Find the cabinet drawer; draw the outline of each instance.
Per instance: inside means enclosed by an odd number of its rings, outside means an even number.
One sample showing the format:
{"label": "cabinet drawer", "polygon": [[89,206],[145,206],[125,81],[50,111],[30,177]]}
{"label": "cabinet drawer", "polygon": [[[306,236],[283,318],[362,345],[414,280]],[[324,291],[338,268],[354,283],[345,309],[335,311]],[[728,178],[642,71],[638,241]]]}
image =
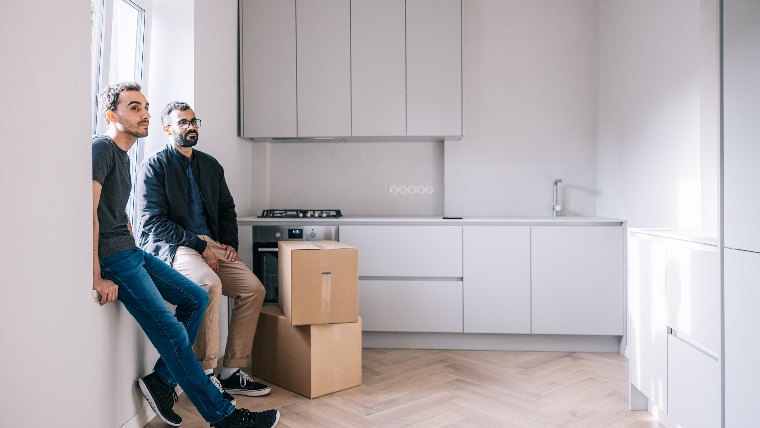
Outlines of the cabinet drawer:
{"label": "cabinet drawer", "polygon": [[673,335],[668,335],[668,414],[679,426],[688,427],[721,427],[721,368],[718,361]]}
{"label": "cabinet drawer", "polygon": [[666,293],[668,326],[677,331],[680,336],[687,337],[717,354],[721,348],[720,289],[720,262],[717,247],[672,241],[668,243],[667,256],[667,289]]}
{"label": "cabinet drawer", "polygon": [[359,280],[359,307],[363,322],[363,331],[410,332],[462,332],[462,281],[427,281]]}
{"label": "cabinet drawer", "polygon": [[431,278],[454,277],[462,278],[462,228],[457,226],[340,226],[340,241],[359,248],[359,275],[366,277],[426,277]]}

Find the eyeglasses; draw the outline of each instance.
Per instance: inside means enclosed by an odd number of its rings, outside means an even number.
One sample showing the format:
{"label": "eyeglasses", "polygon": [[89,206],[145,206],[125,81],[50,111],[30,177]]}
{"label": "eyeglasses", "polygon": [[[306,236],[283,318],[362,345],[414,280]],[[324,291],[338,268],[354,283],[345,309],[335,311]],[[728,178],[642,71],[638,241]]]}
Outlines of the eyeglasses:
{"label": "eyeglasses", "polygon": [[177,122],[177,126],[182,129],[186,129],[190,127],[191,126],[196,128],[200,128],[201,126],[201,120],[196,118],[195,118],[191,120],[182,119]]}

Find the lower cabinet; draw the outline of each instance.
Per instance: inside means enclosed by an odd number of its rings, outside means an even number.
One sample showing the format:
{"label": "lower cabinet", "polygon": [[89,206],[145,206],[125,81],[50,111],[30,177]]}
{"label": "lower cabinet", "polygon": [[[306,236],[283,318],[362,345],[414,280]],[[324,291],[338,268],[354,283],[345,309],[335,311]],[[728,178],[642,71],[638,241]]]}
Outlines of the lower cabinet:
{"label": "lower cabinet", "polygon": [[531,228],[531,252],[532,334],[607,335],[623,335],[625,331],[624,258],[623,250],[624,229],[618,226],[540,226]]}
{"label": "lower cabinet", "polygon": [[666,274],[667,244],[663,240],[650,238],[646,235],[634,235],[629,239],[628,248],[629,271],[628,290],[629,322],[628,339],[631,346],[629,350],[629,378],[631,383],[661,409],[667,411],[667,393],[668,347],[666,296]]}
{"label": "lower cabinet", "polygon": [[502,333],[531,334],[530,230],[530,226],[464,226],[463,231],[464,321],[464,333]]}
{"label": "lower cabinet", "polygon": [[[721,408],[720,261],[717,246],[687,241],[682,238],[632,232],[628,245],[629,267],[629,363],[630,383],[648,399],[649,403],[667,415],[667,421],[674,426],[691,427],[721,427]],[[725,426],[748,426],[742,424]]]}
{"label": "lower cabinet", "polygon": [[[668,390],[669,402],[667,412],[670,419],[682,427],[695,428],[712,428],[721,426],[721,368],[718,359],[696,348],[687,342],[674,335],[668,335]],[[730,426],[750,426],[748,425],[726,425]]]}
{"label": "lower cabinet", "polygon": [[520,334],[599,335],[620,336],[624,334],[624,295],[623,240],[624,226],[596,226],[468,225],[464,226],[428,225],[348,225],[340,227],[340,241],[359,248],[359,305],[365,331],[390,332]]}
{"label": "lower cabinet", "polygon": [[741,427],[756,426],[758,417],[756,410],[758,385],[760,385],[760,365],[757,357],[760,353],[760,344],[757,337],[757,328],[760,323],[760,309],[758,305],[760,301],[760,253],[730,249],[726,248],[724,254],[724,311],[725,333],[724,353],[725,379],[725,427]]}
{"label": "lower cabinet", "polygon": [[359,309],[363,319],[363,331],[424,332],[462,332],[462,282],[454,280],[449,281],[415,280],[359,280]]}

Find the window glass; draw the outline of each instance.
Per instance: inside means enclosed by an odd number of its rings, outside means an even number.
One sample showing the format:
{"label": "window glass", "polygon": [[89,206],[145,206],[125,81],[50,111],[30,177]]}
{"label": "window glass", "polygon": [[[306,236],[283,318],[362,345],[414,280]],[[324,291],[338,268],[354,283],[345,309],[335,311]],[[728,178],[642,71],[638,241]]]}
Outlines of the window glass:
{"label": "window glass", "polygon": [[142,78],[142,70],[140,66],[142,62],[142,42],[144,22],[144,11],[129,0],[115,0],[113,7],[112,32],[109,72],[109,83],[125,81],[133,81],[140,82]]}

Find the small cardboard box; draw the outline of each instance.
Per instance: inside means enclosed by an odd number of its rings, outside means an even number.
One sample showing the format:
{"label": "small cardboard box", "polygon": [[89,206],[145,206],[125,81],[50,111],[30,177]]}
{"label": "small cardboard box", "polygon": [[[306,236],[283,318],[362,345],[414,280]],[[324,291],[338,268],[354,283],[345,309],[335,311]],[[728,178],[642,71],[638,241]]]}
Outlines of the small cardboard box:
{"label": "small cardboard box", "polygon": [[280,309],[275,306],[265,306],[261,311],[252,351],[252,372],[255,376],[309,398],[313,398],[362,384],[362,361],[361,318],[355,323],[348,323],[294,326],[289,323]]}
{"label": "small cardboard box", "polygon": [[278,247],[279,293],[279,306],[292,325],[306,325],[336,323],[350,323],[357,322],[358,316],[358,249],[336,241],[280,241]]}

